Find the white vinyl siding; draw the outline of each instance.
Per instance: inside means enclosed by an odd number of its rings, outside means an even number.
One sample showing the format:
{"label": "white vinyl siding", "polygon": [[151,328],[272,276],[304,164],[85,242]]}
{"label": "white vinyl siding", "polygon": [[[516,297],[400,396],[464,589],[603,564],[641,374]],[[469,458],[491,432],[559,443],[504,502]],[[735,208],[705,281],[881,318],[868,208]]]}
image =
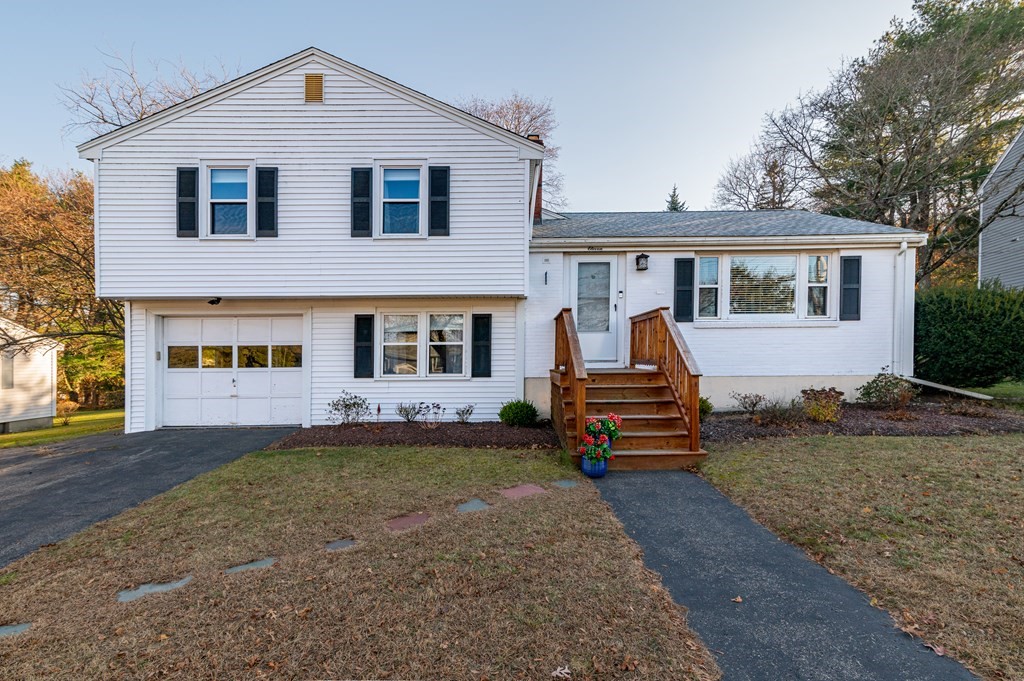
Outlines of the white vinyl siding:
{"label": "white vinyl siding", "polygon": [[[907,310],[908,291],[898,288],[894,270],[898,248],[841,249],[835,254],[862,256],[862,320],[842,323],[834,319],[798,319],[791,316],[774,322],[761,319],[744,322],[704,319],[678,324],[705,376],[867,376],[876,374],[884,366],[901,366],[906,373],[912,372],[909,344],[912,333],[912,312]],[[538,252],[531,254],[531,295],[527,302],[526,351],[527,377],[546,377],[553,364],[555,314],[568,303],[564,291],[563,264],[569,257],[560,253]],[[674,258],[700,256],[692,251],[659,251],[650,255],[649,269],[641,273],[627,266],[623,301],[627,317],[672,304]],[[636,252],[625,252],[625,262],[632,263]],[[832,256],[829,265],[838,265],[838,257]],[[804,305],[805,294],[800,293],[799,304]],[[830,315],[835,313],[834,303],[830,300]],[[907,253],[913,263],[913,249]]]}
{"label": "white vinyl siding", "polygon": [[[400,402],[439,402],[447,409],[447,418],[454,418],[455,408],[474,403],[474,420],[496,420],[501,403],[515,398],[521,389],[516,380],[516,299],[349,300],[292,300],[223,301],[216,309],[200,301],[133,301],[131,305],[131,330],[129,348],[132,369],[126,397],[129,428],[132,432],[162,427],[161,402],[163,387],[159,384],[164,373],[166,353],[146,366],[145,357],[154,357],[164,342],[162,331],[164,317],[234,318],[303,315],[306,328],[302,362],[304,375],[303,422],[312,425],[327,425],[327,405],[345,389],[367,399],[375,415],[380,404],[382,420],[398,420],[393,408]],[[464,376],[430,375],[407,377],[354,378],[354,323],[356,314],[379,315],[388,310],[416,307],[439,314],[450,311],[465,315],[465,333],[469,333],[471,314],[492,314],[492,375],[488,378],[469,378],[471,343],[465,343]],[[375,343],[380,347],[380,327],[375,330]]]}
{"label": "white vinyl siding", "polygon": [[10,388],[0,385],[0,424],[55,416],[56,362],[57,350],[48,349],[36,349],[28,352],[15,352],[10,354],[9,367],[12,372],[13,384]]}
{"label": "white vinyl siding", "polygon": [[[98,294],[115,298],[263,298],[464,295],[525,295],[527,224],[527,162],[520,159],[519,149],[312,59],[309,63],[108,147],[97,164]],[[175,169],[218,159],[251,159],[256,166],[278,167],[278,239],[177,239],[175,231]],[[450,237],[355,239],[350,236],[350,169],[411,158],[451,168]],[[312,107],[304,103],[304,77],[307,72],[325,73],[325,103]],[[374,192],[375,215],[380,193]]]}

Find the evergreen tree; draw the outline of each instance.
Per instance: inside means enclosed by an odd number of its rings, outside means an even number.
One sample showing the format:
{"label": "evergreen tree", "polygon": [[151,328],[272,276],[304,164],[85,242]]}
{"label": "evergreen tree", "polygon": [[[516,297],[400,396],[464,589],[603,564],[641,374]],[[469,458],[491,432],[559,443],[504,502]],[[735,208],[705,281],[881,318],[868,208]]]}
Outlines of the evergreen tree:
{"label": "evergreen tree", "polygon": [[686,202],[681,200],[678,193],[677,185],[674,184],[666,202],[666,211],[671,212],[682,212],[688,210]]}

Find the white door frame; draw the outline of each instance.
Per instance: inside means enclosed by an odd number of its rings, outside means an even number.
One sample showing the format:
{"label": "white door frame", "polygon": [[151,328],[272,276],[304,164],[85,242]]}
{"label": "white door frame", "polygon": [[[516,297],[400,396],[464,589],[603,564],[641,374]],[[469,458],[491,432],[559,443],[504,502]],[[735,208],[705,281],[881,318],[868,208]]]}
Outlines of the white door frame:
{"label": "white door frame", "polygon": [[627,321],[625,310],[626,285],[625,254],[613,252],[589,253],[566,254],[566,260],[564,284],[565,298],[564,306],[574,309],[574,318],[578,317],[576,296],[577,292],[577,280],[576,265],[581,262],[612,262],[611,303],[613,307],[611,320],[615,328],[615,352],[613,358],[597,360],[588,359],[584,348],[585,366],[599,368],[625,367],[624,355],[626,347]]}

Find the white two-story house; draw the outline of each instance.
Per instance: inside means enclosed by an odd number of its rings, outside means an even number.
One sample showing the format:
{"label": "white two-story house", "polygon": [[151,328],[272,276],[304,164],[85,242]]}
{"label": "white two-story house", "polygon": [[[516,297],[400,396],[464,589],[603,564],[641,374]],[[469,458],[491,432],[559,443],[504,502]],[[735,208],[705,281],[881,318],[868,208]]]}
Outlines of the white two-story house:
{"label": "white two-story house", "polygon": [[[686,213],[540,214],[542,146],[313,47],[78,147],[95,166],[97,294],[126,301],[126,431],[197,425],[324,424],[328,405],[343,389],[364,397],[389,420],[398,402],[440,402],[449,409],[472,403],[476,420],[494,420],[502,402],[524,396],[561,415],[564,405],[551,403],[560,310],[576,321],[571,344],[591,372],[643,365],[638,314],[665,307],[675,330],[650,339],[685,339],[690,374],[701,374],[700,392],[726,408],[731,390],[792,394],[812,384],[852,389],[885,366],[908,375],[912,369],[914,250],[925,237],[907,230],[795,211]],[[694,397],[677,385],[670,391],[679,405]]]}

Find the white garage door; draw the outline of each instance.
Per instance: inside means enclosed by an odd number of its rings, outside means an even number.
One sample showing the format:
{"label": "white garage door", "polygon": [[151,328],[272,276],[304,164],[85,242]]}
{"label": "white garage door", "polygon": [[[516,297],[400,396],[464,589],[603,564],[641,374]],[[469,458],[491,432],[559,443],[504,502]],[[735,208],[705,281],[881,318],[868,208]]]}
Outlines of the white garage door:
{"label": "white garage door", "polygon": [[303,362],[301,317],[241,317],[183,318],[165,317],[163,327],[165,367],[163,386],[163,425],[169,426],[289,425],[302,423]]}

